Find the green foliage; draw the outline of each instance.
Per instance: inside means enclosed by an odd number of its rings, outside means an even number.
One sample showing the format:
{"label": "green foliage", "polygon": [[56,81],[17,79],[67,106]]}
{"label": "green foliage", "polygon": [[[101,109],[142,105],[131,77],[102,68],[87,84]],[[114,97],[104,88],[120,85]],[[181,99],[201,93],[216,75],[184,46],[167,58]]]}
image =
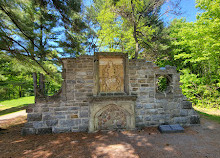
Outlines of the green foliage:
{"label": "green foliage", "polygon": [[5,54],[0,52],[0,75],[1,73],[0,80],[0,98],[3,99],[8,99],[20,97],[24,96],[28,96],[33,95],[33,89],[32,72],[31,74],[32,69],[26,65],[25,64],[21,64],[16,58],[13,58]]}
{"label": "green foliage", "polygon": [[157,86],[158,84],[158,88],[157,89],[161,92],[167,91],[166,90],[168,86],[168,79],[164,76],[160,76],[158,79]]}
{"label": "green foliage", "polygon": [[176,62],[175,63],[178,69],[182,69],[181,81],[183,84],[182,86],[184,94],[193,101],[196,105],[205,107],[209,107],[220,108],[220,46],[220,13],[219,15],[220,10],[219,6],[220,2],[219,0],[210,1],[212,0],[197,0],[197,6],[204,11],[197,15],[197,21],[189,23],[182,19],[178,20],[174,20],[171,24],[170,28],[170,36],[175,40],[172,42],[173,54]]}
{"label": "green foliage", "polygon": [[84,47],[82,43],[87,40],[85,33],[87,26],[83,21],[80,13],[81,11],[81,0],[71,0],[67,1],[59,0],[37,0],[33,1],[25,0],[0,0],[0,17],[1,15],[0,24],[0,64],[1,68],[0,79],[0,98],[2,99],[33,95],[32,73],[34,72],[40,74],[47,75],[45,82],[46,89],[45,90],[46,95],[54,94],[60,87],[62,81],[60,71],[61,67],[60,56],[75,56],[84,53],[83,49]]}
{"label": "green foliage", "polygon": [[153,56],[158,56],[158,53],[162,53],[168,49],[167,34],[164,30],[163,21],[159,20],[160,14],[159,15],[160,8],[164,3],[166,1],[154,0],[116,0],[118,1],[110,0],[105,1],[101,0],[96,0],[94,4],[88,11],[96,18],[93,18],[94,23],[98,25],[97,30],[99,45],[102,51],[119,52],[124,52],[129,53],[130,57],[136,57],[139,53],[139,58],[144,57],[149,58]]}
{"label": "green foliage", "polygon": [[[6,54],[2,52],[0,54],[0,75],[1,73],[0,80],[0,98],[3,99],[9,99],[21,97],[34,95],[33,86],[32,71],[36,71],[26,63],[22,63],[21,61]],[[46,65],[51,68],[50,69],[53,73],[55,80],[48,76],[46,76],[45,83],[46,81],[45,95],[51,95],[55,93],[60,89],[62,81],[61,74],[57,69],[57,68],[54,64],[49,61],[45,61]]]}
{"label": "green foliage", "polygon": [[74,54],[72,53],[80,54],[79,50],[82,51],[80,37],[83,37],[82,32],[86,27],[80,15],[81,0],[70,0],[66,2],[59,0],[28,1],[20,0],[0,0],[0,41],[1,43],[0,50],[17,59],[26,63],[30,63],[31,66],[36,69],[35,72],[41,71],[39,72],[53,76],[50,68],[45,61],[49,61],[56,65],[60,65],[59,60],[59,54],[65,55]]}

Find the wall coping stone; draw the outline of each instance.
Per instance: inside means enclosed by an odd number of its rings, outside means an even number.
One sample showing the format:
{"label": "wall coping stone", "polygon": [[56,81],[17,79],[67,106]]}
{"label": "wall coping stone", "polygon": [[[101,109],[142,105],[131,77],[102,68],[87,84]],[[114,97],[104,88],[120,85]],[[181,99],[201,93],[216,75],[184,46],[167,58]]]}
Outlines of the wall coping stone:
{"label": "wall coping stone", "polygon": [[110,96],[93,96],[89,97],[91,102],[96,101],[101,101],[105,100],[103,101],[112,100],[121,100],[130,101],[128,100],[136,101],[137,97],[138,96],[130,95],[119,95],[115,96],[114,95]]}

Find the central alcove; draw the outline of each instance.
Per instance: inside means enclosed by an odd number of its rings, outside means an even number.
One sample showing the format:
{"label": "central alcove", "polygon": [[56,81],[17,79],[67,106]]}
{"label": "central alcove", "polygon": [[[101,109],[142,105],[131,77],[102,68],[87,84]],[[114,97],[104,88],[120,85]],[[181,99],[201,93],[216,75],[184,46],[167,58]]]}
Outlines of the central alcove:
{"label": "central alcove", "polygon": [[90,118],[89,131],[92,132],[98,130],[105,130],[126,129],[135,129],[135,106],[136,96],[129,95],[128,84],[128,69],[127,71],[128,63],[128,59],[127,54],[119,53],[112,53],[100,52],[95,54],[95,72],[94,77],[96,80],[96,84],[95,95],[91,97],[90,112]]}

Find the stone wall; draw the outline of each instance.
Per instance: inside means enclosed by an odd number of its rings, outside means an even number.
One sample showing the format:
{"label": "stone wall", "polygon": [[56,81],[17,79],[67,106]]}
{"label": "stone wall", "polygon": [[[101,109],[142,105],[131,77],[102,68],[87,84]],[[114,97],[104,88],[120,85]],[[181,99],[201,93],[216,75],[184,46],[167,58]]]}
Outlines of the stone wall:
{"label": "stone wall", "polygon": [[93,75],[93,66],[94,64],[93,57],[89,56],[80,56],[82,57],[75,58],[63,59],[63,75],[64,83],[63,81],[62,91],[58,94],[52,97],[42,98],[37,98],[35,105],[30,106],[27,110],[27,121],[28,121],[22,131],[23,134],[32,134],[54,133],[69,132],[84,131],[88,131],[89,117],[89,102],[88,97],[92,95],[94,86]]}
{"label": "stone wall", "polygon": [[[192,107],[192,105],[182,93],[180,86],[179,79],[180,81],[180,76],[176,71],[175,67],[168,66],[160,68],[153,63],[143,60],[136,60],[132,59],[134,60],[129,60],[129,64],[130,90],[131,95],[137,95],[138,97],[136,101],[136,106],[135,110],[136,114],[136,123],[137,127],[148,126],[156,126],[162,124],[179,124],[183,125],[198,124],[200,119]],[[171,79],[169,87],[171,89],[167,92],[158,92],[156,88],[157,78],[161,75],[169,75]]]}
{"label": "stone wall", "polygon": [[[62,88],[60,92],[54,96],[42,98],[36,98],[36,103],[27,109],[27,122],[22,130],[22,134],[35,134],[54,133],[69,132],[88,131],[88,128],[93,129],[91,127],[96,123],[92,121],[94,115],[93,106],[97,106],[93,99],[98,97],[99,103],[104,108],[110,102],[117,106],[118,105],[126,114],[126,108],[123,110],[123,102],[129,105],[134,105],[134,112],[132,115],[131,122],[135,120],[136,127],[151,126],[156,126],[162,124],[174,124],[178,123],[182,125],[199,124],[199,117],[192,108],[191,104],[182,94],[182,92],[179,86],[179,75],[174,67],[167,66],[164,68],[159,68],[153,63],[138,59],[125,60],[125,93],[107,93],[102,97],[98,90],[97,59],[97,55],[104,53],[98,53],[93,56],[82,56],[75,58],[67,58],[63,59],[63,78],[64,80]],[[169,76],[170,83],[169,86],[170,90],[163,93],[157,91],[157,78],[161,75],[165,75]],[[107,54],[104,55],[122,55],[121,53]],[[132,125],[126,125],[129,127]]]}

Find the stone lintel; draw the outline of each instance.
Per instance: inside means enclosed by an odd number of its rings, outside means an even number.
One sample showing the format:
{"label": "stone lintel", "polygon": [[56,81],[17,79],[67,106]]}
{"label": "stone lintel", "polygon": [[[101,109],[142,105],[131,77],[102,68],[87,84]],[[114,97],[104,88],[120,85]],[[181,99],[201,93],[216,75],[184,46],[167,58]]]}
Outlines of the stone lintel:
{"label": "stone lintel", "polygon": [[137,97],[138,96],[130,95],[112,95],[114,94],[110,95],[108,93],[108,96],[94,96],[90,97],[90,101],[92,102],[97,101],[102,101],[113,100],[117,100],[115,101],[119,100],[132,101],[136,101]]}

